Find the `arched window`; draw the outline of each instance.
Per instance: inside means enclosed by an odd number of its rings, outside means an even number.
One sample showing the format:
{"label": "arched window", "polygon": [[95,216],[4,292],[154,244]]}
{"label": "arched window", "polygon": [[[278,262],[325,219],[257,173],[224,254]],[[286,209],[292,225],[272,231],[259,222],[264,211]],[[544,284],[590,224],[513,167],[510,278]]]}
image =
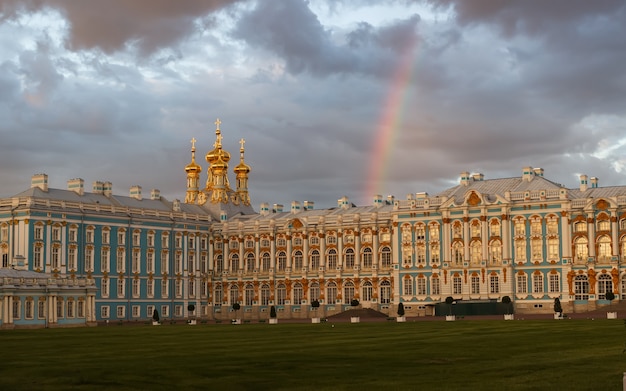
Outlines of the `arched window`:
{"label": "arched window", "polygon": [[390,268],[392,263],[391,256],[391,250],[389,247],[385,246],[381,249],[381,267],[384,268]]}
{"label": "arched window", "polygon": [[426,279],[424,275],[420,274],[417,278],[416,283],[416,294],[419,295],[425,296],[427,291],[426,284]]}
{"label": "arched window", "polygon": [[578,237],[575,241],[575,259],[576,263],[584,263],[587,261],[588,255],[588,241],[586,237]]}
{"label": "arched window", "polygon": [[301,270],[303,267],[303,255],[302,251],[298,250],[294,252],[294,270]]}
{"label": "arched window", "polygon": [[575,300],[589,300],[589,284],[587,276],[581,275],[577,275],[574,280],[574,286]]}
{"label": "arched window", "polygon": [[303,287],[301,283],[298,282],[293,285],[293,291],[292,289],[293,297],[293,304],[296,305],[300,305],[303,299]]}
{"label": "arched window", "polygon": [[489,250],[489,261],[490,265],[498,265],[501,263],[502,257],[502,246],[500,240],[493,240],[490,245]]}
{"label": "arched window", "polygon": [[431,295],[435,296],[439,296],[441,294],[441,290],[440,279],[438,275],[433,275],[431,278]]}
{"label": "arched window", "polygon": [[389,281],[385,280],[380,284],[380,303],[383,304],[389,304],[391,299],[391,285]]}
{"label": "arched window", "polygon": [[459,241],[457,241],[453,243],[452,248],[452,254],[453,260],[455,265],[459,266],[463,264],[464,256],[463,243]]}
{"label": "arched window", "polygon": [[223,257],[220,253],[220,255],[217,255],[215,261],[215,271],[219,274],[221,274],[223,270]]}
{"label": "arched window", "polygon": [[524,273],[516,275],[517,289],[517,293],[522,294],[524,294],[528,292],[528,282],[527,275]]}
{"label": "arched window", "polygon": [[254,255],[253,253],[249,253],[247,254],[246,265],[246,270],[249,272],[253,272],[255,268],[255,260]]}
{"label": "arched window", "polygon": [[354,284],[352,281],[348,281],[344,283],[344,293],[343,298],[344,304],[350,304],[351,300],[356,297],[355,296],[355,289]]}
{"label": "arched window", "polygon": [[310,296],[309,296],[311,301],[318,300],[319,300],[320,296],[320,292],[319,283],[315,282],[311,284],[310,284],[309,288]]}
{"label": "arched window", "polygon": [[285,284],[281,283],[276,286],[276,303],[279,305],[284,305],[286,300],[286,288]]}
{"label": "arched window", "polygon": [[312,271],[316,271],[319,269],[320,263],[320,254],[318,250],[313,250],[311,253],[311,263],[310,270]]}
{"label": "arched window", "polygon": [[284,251],[280,251],[277,255],[277,270],[280,272],[284,272],[286,268],[287,258],[286,254]]}
{"label": "arched window", "polygon": [[330,249],[327,254],[327,260],[326,265],[328,270],[333,270],[337,268],[337,251],[334,249]]}
{"label": "arched window", "polygon": [[232,273],[236,273],[238,271],[239,267],[239,255],[237,254],[232,254],[231,257],[231,271]]}
{"label": "arched window", "polygon": [[607,235],[603,235],[597,239],[598,247],[598,254],[597,252],[598,261],[607,262],[611,260],[612,252],[612,245],[610,237]]}
{"label": "arched window", "polygon": [[266,252],[261,255],[261,269],[266,272],[270,270],[271,265],[271,261],[270,254],[267,252]]}
{"label": "arched window", "polygon": [[336,303],[337,293],[337,286],[335,282],[329,282],[326,287],[326,297],[327,303],[332,304]]}
{"label": "arched window", "polygon": [[237,285],[235,284],[234,284],[230,286],[229,293],[229,300],[231,305],[235,303],[239,303],[239,289]]}
{"label": "arched window", "polygon": [[371,281],[367,281],[362,284],[362,293],[361,297],[363,301],[370,301],[372,300],[373,292],[373,287]]}
{"label": "arched window", "polygon": [[266,284],[262,284],[260,290],[260,295],[261,305],[265,306],[269,305],[270,299],[270,289],[268,285]]}
{"label": "arched window", "polygon": [[598,291],[598,299],[602,300],[606,299],[606,293],[611,292],[613,292],[613,285],[611,276],[608,274],[602,274],[598,277],[597,281],[598,285],[597,293]]}
{"label": "arched window", "polygon": [[214,296],[214,304],[217,306],[221,306],[221,305],[223,301],[223,293],[222,286],[221,284],[217,284],[215,285]]}
{"label": "arched window", "polygon": [[372,249],[368,247],[363,248],[361,264],[362,268],[367,269],[371,269],[372,265],[372,258],[373,260],[372,253]]}
{"label": "arched window", "polygon": [[499,281],[499,277],[497,274],[494,274],[490,275],[490,281],[489,279],[490,285],[489,290],[490,294],[498,294],[500,291]]}
{"label": "arched window", "polygon": [[250,306],[253,305],[254,297],[254,288],[252,284],[246,284],[245,289],[245,293],[244,302],[246,306]]}
{"label": "arched window", "polygon": [[452,293],[456,295],[458,295],[462,294],[462,281],[461,277],[457,274],[453,276],[452,281]]}
{"label": "arched window", "polygon": [[345,269],[350,270],[354,269],[355,263],[355,256],[354,251],[352,248],[348,248],[345,252],[345,261],[344,265]]}

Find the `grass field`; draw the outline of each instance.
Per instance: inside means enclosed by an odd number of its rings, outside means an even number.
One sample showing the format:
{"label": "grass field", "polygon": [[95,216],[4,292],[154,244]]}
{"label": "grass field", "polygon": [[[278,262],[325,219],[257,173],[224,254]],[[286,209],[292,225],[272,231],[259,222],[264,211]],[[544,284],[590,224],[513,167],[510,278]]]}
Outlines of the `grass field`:
{"label": "grass field", "polygon": [[188,389],[229,390],[434,390],[621,390],[623,373],[626,369],[626,354],[622,353],[626,339],[626,328],[621,320],[505,321],[482,321],[382,323],[262,324],[228,325],[122,326],[70,329],[9,330],[0,331],[0,390],[184,390]]}

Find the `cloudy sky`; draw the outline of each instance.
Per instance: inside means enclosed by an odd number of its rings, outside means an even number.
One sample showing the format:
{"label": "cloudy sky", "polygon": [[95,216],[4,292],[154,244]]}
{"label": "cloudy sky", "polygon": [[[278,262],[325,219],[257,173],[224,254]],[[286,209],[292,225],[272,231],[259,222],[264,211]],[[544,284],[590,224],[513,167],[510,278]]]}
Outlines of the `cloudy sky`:
{"label": "cloudy sky", "polygon": [[127,195],[131,185],[141,185],[145,192],[157,187],[167,199],[184,199],[185,181],[184,167],[190,160],[191,137],[195,137],[204,180],[207,176],[204,154],[213,148],[216,118],[221,118],[224,147],[232,153],[231,168],[238,163],[239,139],[246,139],[245,161],[251,166],[250,189],[254,209],[262,202],[290,204],[294,200],[315,202],[318,208],[333,207],[344,194],[358,205],[370,204],[374,193],[405,198],[407,194],[424,191],[434,194],[457,183],[461,171],[482,172],[486,179],[519,176],[523,166],[543,167],[547,178],[575,188],[580,174],[599,177],[601,186],[626,184],[626,3],[622,0],[555,0],[544,2],[497,0],[341,0],[229,0],[89,0],[0,0],[0,196],[9,196],[29,188],[32,174],[48,173],[50,187],[65,188],[67,179],[83,177],[88,192],[94,180],[112,181],[115,194]]}

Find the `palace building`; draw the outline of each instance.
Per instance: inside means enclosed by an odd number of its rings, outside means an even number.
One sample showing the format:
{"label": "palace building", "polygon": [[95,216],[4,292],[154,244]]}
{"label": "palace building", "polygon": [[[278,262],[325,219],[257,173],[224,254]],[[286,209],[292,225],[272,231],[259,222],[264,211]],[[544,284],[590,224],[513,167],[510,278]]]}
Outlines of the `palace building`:
{"label": "palace building", "polygon": [[[204,156],[208,165],[204,184],[201,166],[196,161],[196,141],[192,139],[191,162],[185,167],[186,187],[184,201],[167,201],[155,188],[144,198],[141,186],[132,186],[127,197],[114,193],[111,181],[95,181],[89,193],[82,178],[68,180],[66,189],[49,189],[47,174],[33,175],[30,189],[0,201],[0,327],[36,325],[57,326],[93,323],[97,321],[147,321],[156,309],[162,318],[220,320],[236,318],[253,321],[268,319],[271,306],[277,308],[278,318],[288,319],[327,316],[345,311],[356,298],[361,306],[395,316],[398,304],[403,303],[407,316],[434,316],[448,296],[460,304],[497,303],[509,295],[517,313],[550,313],[555,298],[559,298],[566,312],[586,311],[609,304],[605,293],[614,292],[618,300],[626,298],[626,269],[620,259],[626,255],[626,186],[599,187],[598,179],[580,175],[580,187],[571,190],[546,178],[541,168],[524,167],[519,177],[487,179],[481,174],[462,173],[458,184],[435,195],[415,192],[402,200],[374,195],[370,206],[356,206],[343,196],[333,209],[315,209],[313,201],[293,201],[289,207],[261,202],[258,213],[252,208],[248,185],[251,167],[244,162],[244,140],[241,140],[239,163],[234,167],[235,189],[229,182],[230,154],[222,148],[222,133],[218,119],[214,147]],[[313,300],[320,303],[319,309],[311,306]]]}

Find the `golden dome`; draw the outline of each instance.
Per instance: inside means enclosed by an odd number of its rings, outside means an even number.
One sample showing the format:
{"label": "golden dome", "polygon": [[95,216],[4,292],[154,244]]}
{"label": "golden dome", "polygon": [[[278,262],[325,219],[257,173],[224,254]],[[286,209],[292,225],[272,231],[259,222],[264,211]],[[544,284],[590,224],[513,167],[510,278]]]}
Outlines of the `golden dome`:
{"label": "golden dome", "polygon": [[195,138],[192,138],[191,143],[192,143],[191,156],[191,162],[187,165],[185,167],[185,171],[188,173],[201,173],[202,169],[195,161],[195,142],[196,142]]}

